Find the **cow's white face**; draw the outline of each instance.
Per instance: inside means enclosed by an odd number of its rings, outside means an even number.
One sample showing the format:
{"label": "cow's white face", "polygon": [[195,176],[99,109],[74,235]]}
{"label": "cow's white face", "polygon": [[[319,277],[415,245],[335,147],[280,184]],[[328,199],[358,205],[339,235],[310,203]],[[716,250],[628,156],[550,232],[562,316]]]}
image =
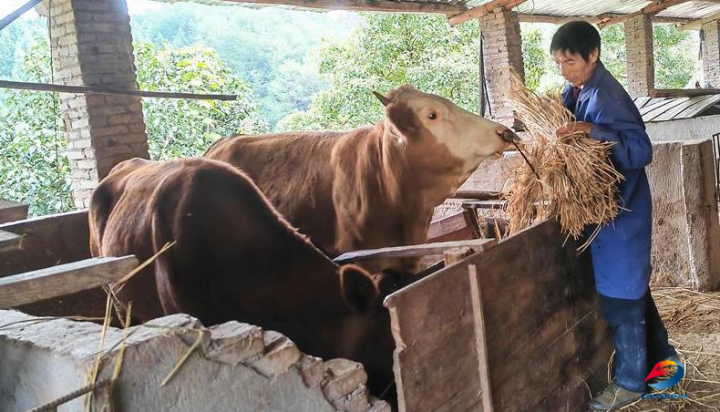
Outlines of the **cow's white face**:
{"label": "cow's white face", "polygon": [[464,110],[445,98],[435,95],[421,92],[410,86],[402,86],[391,93],[391,103],[403,104],[409,107],[426,129],[433,134],[438,143],[445,145],[452,155],[463,161],[465,172],[473,171],[484,159],[502,152],[506,145],[497,131],[506,128],[502,125]]}

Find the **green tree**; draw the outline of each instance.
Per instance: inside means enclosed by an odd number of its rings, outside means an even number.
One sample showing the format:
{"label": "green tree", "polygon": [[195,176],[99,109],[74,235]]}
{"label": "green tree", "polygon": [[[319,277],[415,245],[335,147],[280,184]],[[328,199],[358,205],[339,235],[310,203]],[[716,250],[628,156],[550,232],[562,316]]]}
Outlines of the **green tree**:
{"label": "green tree", "polygon": [[543,33],[539,30],[530,28],[529,30],[523,30],[522,35],[522,50],[524,63],[525,81],[527,87],[531,90],[538,90],[542,77],[546,72],[549,66],[548,51],[543,45]]}
{"label": "green tree", "polygon": [[441,16],[399,14],[367,15],[350,38],[327,46],[319,53],[319,72],[330,86],[316,94],[308,110],[295,112],[278,123],[278,130],[348,129],[378,121],[382,116],[382,107],[372,94],[372,91],[384,92],[404,84],[413,84],[420,90],[445,96],[460,106],[474,112],[478,110],[479,44],[479,28],[477,23],[467,23],[455,29],[449,27],[445,18]]}
{"label": "green tree", "polygon": [[[57,96],[53,94],[28,91],[18,91],[5,89],[0,92],[0,136],[0,198],[24,202],[29,204],[29,214],[33,216],[71,210],[74,206],[71,197],[70,187],[71,183],[69,163],[65,154],[66,144]],[[25,54],[21,80],[35,82],[50,82],[49,46],[46,39],[39,39]]]}
{"label": "green tree", "polygon": [[685,88],[693,77],[695,73],[698,49],[698,46],[692,37],[690,31],[680,31],[670,25],[654,25],[653,30],[654,38],[655,88]]}
{"label": "green tree", "polygon": [[219,59],[215,51],[204,46],[195,45],[177,49],[157,47],[151,43],[136,43],[135,48],[138,82],[141,89],[186,92],[237,94],[239,99],[232,101],[219,101],[164,99],[144,99],[143,106],[147,127],[151,157],[158,160],[201,155],[211,142],[222,136],[238,133],[253,133],[265,131],[267,126],[260,120],[248,85],[237,76],[232,74],[227,64]]}
{"label": "green tree", "polygon": [[624,28],[622,24],[617,24],[608,27],[600,31],[601,37],[601,60],[605,66],[622,85],[627,87],[627,68],[626,49]]}

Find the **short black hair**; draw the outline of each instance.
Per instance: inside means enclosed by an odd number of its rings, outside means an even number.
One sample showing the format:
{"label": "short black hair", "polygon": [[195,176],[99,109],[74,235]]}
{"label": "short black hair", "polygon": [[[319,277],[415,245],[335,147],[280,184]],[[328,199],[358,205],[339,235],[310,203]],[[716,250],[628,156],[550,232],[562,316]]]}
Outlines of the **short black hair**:
{"label": "short black hair", "polygon": [[599,58],[601,47],[601,40],[599,32],[594,26],[587,22],[583,21],[572,21],[561,26],[553,36],[550,48],[551,53],[558,51],[573,53],[579,53],[585,61],[588,61],[590,53],[597,48]]}

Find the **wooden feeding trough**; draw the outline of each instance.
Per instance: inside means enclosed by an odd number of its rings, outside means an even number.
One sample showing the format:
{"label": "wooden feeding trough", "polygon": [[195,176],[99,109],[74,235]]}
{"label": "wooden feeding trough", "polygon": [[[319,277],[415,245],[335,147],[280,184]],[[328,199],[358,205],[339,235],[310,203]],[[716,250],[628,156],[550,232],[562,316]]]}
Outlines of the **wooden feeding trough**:
{"label": "wooden feeding trough", "polygon": [[[582,410],[590,395],[604,384],[611,347],[598,311],[590,262],[587,255],[577,256],[572,241],[561,247],[565,239],[556,223],[548,221],[499,242],[493,239],[468,239],[467,226],[434,226],[435,238],[460,238],[454,241],[356,252],[336,258],[339,263],[391,257],[416,256],[444,256],[444,261],[430,267],[412,284],[389,296],[384,303],[390,314],[395,342],[394,369],[398,393],[398,405],[400,411],[493,411]],[[134,257],[89,259],[87,216],[85,211],[0,225],[0,231],[21,237],[19,247],[0,252],[0,307],[14,307],[30,313],[44,316],[103,315],[105,296],[99,287],[117,280],[139,264]]]}

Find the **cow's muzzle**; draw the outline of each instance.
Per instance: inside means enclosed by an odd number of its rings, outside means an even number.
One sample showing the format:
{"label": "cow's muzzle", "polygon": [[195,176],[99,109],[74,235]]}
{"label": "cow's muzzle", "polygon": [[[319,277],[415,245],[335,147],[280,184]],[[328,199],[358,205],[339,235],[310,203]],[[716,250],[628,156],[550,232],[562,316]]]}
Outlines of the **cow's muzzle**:
{"label": "cow's muzzle", "polygon": [[518,142],[522,141],[521,140],[512,130],[508,129],[504,131],[503,132],[501,136],[502,140],[508,143]]}

